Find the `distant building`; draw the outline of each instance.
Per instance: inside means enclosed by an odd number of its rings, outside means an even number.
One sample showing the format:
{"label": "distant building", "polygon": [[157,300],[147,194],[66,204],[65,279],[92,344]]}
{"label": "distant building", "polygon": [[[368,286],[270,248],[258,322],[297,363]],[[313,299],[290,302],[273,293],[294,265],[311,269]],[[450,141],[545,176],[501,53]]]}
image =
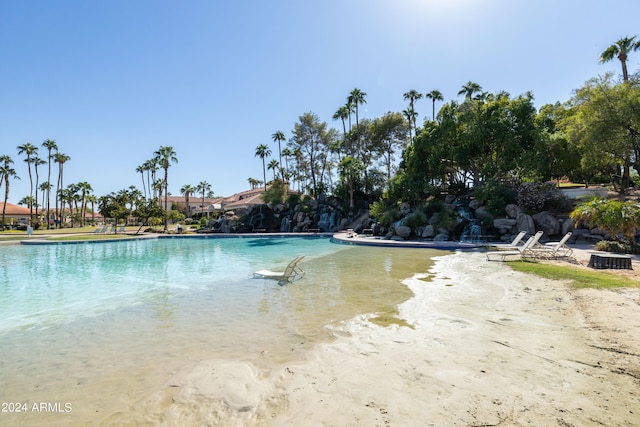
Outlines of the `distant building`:
{"label": "distant building", "polygon": [[31,213],[29,208],[24,207],[12,204],[7,202],[5,207],[5,202],[0,202],[0,221],[3,210],[5,217],[5,223],[9,225],[13,225],[19,223],[26,225],[29,221],[30,213]]}

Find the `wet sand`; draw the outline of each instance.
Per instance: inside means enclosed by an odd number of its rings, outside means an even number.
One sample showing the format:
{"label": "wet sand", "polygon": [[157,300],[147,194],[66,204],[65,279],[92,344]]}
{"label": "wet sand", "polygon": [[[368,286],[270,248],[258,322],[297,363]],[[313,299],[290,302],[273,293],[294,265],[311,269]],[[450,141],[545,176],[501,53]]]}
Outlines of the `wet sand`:
{"label": "wet sand", "polygon": [[487,262],[480,251],[439,257],[429,273],[405,281],[416,296],[400,305],[398,317],[412,326],[379,326],[363,316],[329,327],[336,341],[318,345],[302,358],[267,370],[239,360],[206,360],[180,369],[164,385],[121,412],[102,419],[104,425],[118,425],[333,426],[444,426],[532,426],[640,426],[640,288],[613,291],[573,290],[564,284],[512,271],[506,264]]}

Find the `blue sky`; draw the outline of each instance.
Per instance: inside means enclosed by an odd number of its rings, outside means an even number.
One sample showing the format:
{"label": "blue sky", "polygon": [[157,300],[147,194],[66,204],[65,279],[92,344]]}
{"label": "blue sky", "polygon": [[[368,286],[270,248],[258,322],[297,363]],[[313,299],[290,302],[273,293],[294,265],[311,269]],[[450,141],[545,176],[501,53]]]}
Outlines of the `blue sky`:
{"label": "blue sky", "polygon": [[[531,90],[537,106],[569,99],[572,92],[590,78],[609,71],[620,73],[619,61],[598,65],[599,54],[619,38],[640,33],[640,3],[636,0],[585,1],[529,0],[274,0],[216,1],[114,0],[106,1],[0,0],[0,155],[11,155],[21,180],[12,182],[9,201],[15,203],[30,193],[26,164],[15,148],[27,141],[39,147],[46,138],[55,139],[60,151],[71,157],[64,170],[65,185],[87,180],[98,196],[134,185],[143,187],[135,169],[163,145],[173,146],[179,161],[169,169],[169,191],[176,196],[181,186],[207,180],[219,197],[248,189],[248,177],[262,178],[262,163],[254,154],[258,144],[269,144],[275,156],[278,151],[270,136],[279,129],[289,138],[298,116],[311,111],[337,130],[342,126],[330,118],[356,86],[368,95],[359,117],[373,118],[408,108],[402,94],[411,89],[424,93],[438,88],[447,100],[461,100],[457,93],[467,81],[477,82],[488,92],[506,91],[515,96]],[[415,104],[420,122],[431,115],[430,101],[422,99]],[[640,70],[640,51],[629,56],[629,71]]]}

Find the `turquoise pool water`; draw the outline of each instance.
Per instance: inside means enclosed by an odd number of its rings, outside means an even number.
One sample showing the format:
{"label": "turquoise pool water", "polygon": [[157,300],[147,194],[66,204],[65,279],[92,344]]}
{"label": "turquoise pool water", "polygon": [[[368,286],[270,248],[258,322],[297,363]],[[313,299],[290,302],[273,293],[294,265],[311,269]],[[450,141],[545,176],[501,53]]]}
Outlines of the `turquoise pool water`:
{"label": "turquoise pool water", "polygon": [[[114,414],[136,413],[135,404],[169,379],[178,369],[203,360],[245,360],[265,372],[277,366],[303,357],[316,343],[333,339],[327,327],[363,313],[381,313],[392,316],[397,305],[412,295],[401,280],[431,268],[431,257],[444,253],[436,250],[362,247],[332,244],[327,238],[178,238],[139,240],[108,243],[32,246],[18,245],[0,246],[0,376],[3,380],[0,397],[3,402],[52,402],[69,403],[73,411],[65,413],[0,414],[0,423],[31,425],[62,425],[100,421]],[[281,271],[296,255],[306,255],[300,266],[307,272],[303,280],[281,287],[275,281],[252,278],[253,272],[264,268]]]}

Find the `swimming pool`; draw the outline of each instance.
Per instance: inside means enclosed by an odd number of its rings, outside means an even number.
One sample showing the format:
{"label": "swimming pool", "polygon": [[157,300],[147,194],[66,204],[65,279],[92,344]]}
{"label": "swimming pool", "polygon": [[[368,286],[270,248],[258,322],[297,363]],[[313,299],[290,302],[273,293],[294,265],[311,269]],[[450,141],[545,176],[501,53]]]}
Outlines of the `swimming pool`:
{"label": "swimming pool", "polygon": [[[93,421],[118,411],[125,411],[185,365],[208,359],[248,361],[260,369],[266,369],[301,357],[317,343],[332,339],[331,332],[325,326],[338,323],[363,313],[393,313],[397,305],[411,296],[410,290],[400,282],[414,273],[428,271],[432,256],[443,253],[436,250],[359,247],[332,244],[327,238],[188,238],[184,239],[155,239],[93,244],[29,246],[13,245],[0,248],[0,308],[4,316],[0,329],[0,376],[3,380],[2,401],[58,402],[71,403],[73,411],[67,414],[29,414],[29,418],[19,418],[30,425]],[[300,266],[307,272],[303,280],[281,287],[274,281],[252,278],[252,272],[263,268],[282,269],[296,255],[306,255]]]}

